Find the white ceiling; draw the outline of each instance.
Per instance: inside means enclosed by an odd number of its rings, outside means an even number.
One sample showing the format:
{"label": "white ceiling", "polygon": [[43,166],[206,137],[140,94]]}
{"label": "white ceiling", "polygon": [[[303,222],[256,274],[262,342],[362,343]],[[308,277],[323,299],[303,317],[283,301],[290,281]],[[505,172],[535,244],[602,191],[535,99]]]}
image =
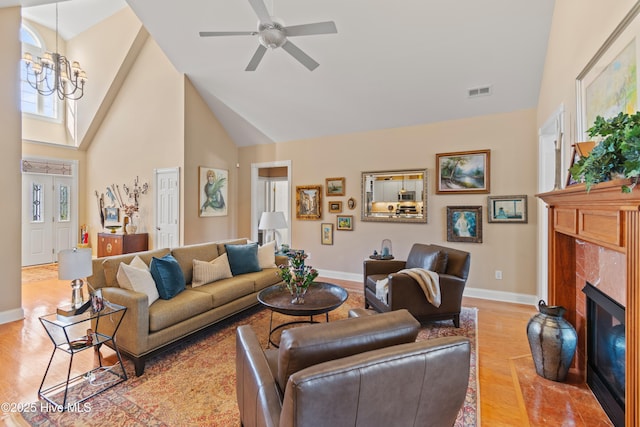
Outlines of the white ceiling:
{"label": "white ceiling", "polygon": [[[337,24],[338,34],[297,37],[291,40],[321,65],[311,73],[282,49],[268,51],[255,72],[244,71],[258,45],[257,36],[199,37],[199,31],[254,31],[258,20],[247,0],[192,0],[184,1],[126,0],[177,69],[189,77],[238,146],[312,138],[356,132],[417,125],[536,107],[555,0],[408,0],[393,2],[386,0],[266,0],[267,9],[287,26],[332,20]],[[468,99],[468,88],[491,86],[492,95]],[[112,0],[73,0],[60,3],[60,16],[64,3],[80,5],[91,2],[116,3]],[[76,16],[78,21],[89,18],[91,10]],[[10,0],[0,0],[1,6]]]}

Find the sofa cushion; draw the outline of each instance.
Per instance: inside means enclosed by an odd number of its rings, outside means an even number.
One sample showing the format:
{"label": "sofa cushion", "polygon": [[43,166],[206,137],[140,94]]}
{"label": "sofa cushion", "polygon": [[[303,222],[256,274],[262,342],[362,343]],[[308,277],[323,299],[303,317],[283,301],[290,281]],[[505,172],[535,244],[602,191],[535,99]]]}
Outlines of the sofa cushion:
{"label": "sofa cushion", "polygon": [[186,284],[184,275],[176,259],[170,254],[168,254],[161,258],[154,257],[151,262],[150,271],[156,284],[160,298],[167,300],[172,298],[184,290]]}
{"label": "sofa cushion", "polygon": [[323,323],[284,330],[281,335],[278,359],[278,371],[277,382],[284,393],[289,376],[305,368],[325,362],[377,349],[415,341],[421,325],[407,310],[403,309],[377,315],[359,318],[344,319],[328,323]]}
{"label": "sofa cushion", "polygon": [[243,245],[249,243],[248,239],[244,238],[240,239],[237,239],[222,241],[217,242],[219,255],[221,255],[226,252],[226,245],[239,245],[237,244]]}
{"label": "sofa cushion", "polygon": [[158,299],[153,305],[149,307],[149,328],[150,332],[154,332],[159,331],[212,309],[213,307],[211,297],[207,294],[190,290],[185,290],[169,300]]}
{"label": "sofa cushion", "polygon": [[134,291],[143,293],[148,296],[148,304],[149,306],[154,302],[159,299],[159,294],[154,280],[150,272],[148,267],[140,257],[135,256],[130,264],[120,263],[117,275],[117,281],[121,288],[129,289]]}
{"label": "sofa cushion", "polygon": [[272,241],[267,243],[266,243],[258,248],[258,257],[259,265],[261,269],[270,268],[276,268],[275,257],[275,248],[276,242]]}
{"label": "sofa cushion", "polygon": [[228,255],[229,262],[233,276],[259,271],[261,270],[258,258],[258,247],[257,243],[248,243],[250,244],[238,245],[226,245],[226,252]]}
{"label": "sofa cushion", "polygon": [[[117,273],[120,263],[123,262],[128,264],[133,260],[135,256],[138,256],[149,266],[153,257],[161,257],[169,253],[171,249],[165,248],[161,249],[146,251],[133,254],[117,255],[115,256],[105,257],[102,263],[102,268],[104,273],[105,283],[106,286],[117,287],[119,286],[117,280]],[[93,274],[98,274],[95,270]]]}
{"label": "sofa cushion", "polygon": [[243,275],[203,285],[192,289],[193,292],[199,292],[209,297],[212,302],[214,308],[219,307],[225,304],[250,294],[254,292],[254,284],[253,280],[248,279]]}
{"label": "sofa cushion", "polygon": [[209,262],[202,261],[195,259],[193,261],[193,276],[191,284],[194,288],[205,284],[232,277],[230,266],[228,260],[228,256],[226,253]]}
{"label": "sofa cushion", "polygon": [[242,276],[250,280],[254,283],[254,291],[258,292],[268,287],[282,282],[282,280],[277,273],[279,270],[275,268],[267,268],[258,272],[248,273]]}
{"label": "sofa cushion", "polygon": [[192,275],[193,273],[193,260],[196,259],[205,261],[209,261],[217,258],[220,254],[218,251],[218,243],[205,243],[203,244],[197,244],[184,246],[172,249],[171,253],[178,262],[183,272],[187,284],[193,281]]}

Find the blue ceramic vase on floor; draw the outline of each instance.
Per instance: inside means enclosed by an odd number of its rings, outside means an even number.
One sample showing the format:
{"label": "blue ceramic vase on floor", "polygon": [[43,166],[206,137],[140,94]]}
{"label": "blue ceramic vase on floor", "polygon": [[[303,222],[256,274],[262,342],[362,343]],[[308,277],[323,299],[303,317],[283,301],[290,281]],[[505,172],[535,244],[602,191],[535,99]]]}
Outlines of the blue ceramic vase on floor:
{"label": "blue ceramic vase on floor", "polygon": [[563,316],[566,308],[559,306],[549,306],[541,299],[538,304],[539,313],[533,316],[529,321],[527,327],[527,335],[537,374],[547,379],[555,381],[564,381],[575,353],[577,342],[577,334],[574,328]]}

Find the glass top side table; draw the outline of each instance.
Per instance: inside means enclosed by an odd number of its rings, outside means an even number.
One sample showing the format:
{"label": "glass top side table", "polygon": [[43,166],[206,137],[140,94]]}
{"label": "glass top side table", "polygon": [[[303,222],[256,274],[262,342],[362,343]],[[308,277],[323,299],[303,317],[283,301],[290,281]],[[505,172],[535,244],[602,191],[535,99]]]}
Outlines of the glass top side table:
{"label": "glass top side table", "polygon": [[[126,307],[111,303],[105,301],[105,308],[99,312],[87,311],[79,315],[66,317],[55,313],[43,316],[39,319],[53,344],[54,348],[38,392],[39,397],[54,405],[55,409],[61,411],[79,409],[78,405],[93,396],[126,380],[127,377],[120,353],[116,344],[116,333],[126,312]],[[74,356],[88,349],[93,349],[97,355],[98,366],[88,369],[74,370]],[[59,381],[60,375],[56,375],[52,366],[57,354],[64,357],[65,353],[68,358],[68,365],[66,373],[66,379]],[[117,357],[118,362],[110,366],[103,365],[103,357],[99,348],[106,343],[111,347]]]}

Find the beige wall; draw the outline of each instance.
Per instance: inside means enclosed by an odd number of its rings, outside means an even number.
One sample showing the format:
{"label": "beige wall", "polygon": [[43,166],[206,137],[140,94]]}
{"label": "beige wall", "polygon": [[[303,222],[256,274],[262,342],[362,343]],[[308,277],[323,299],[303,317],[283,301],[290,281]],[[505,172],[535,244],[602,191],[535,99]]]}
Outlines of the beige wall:
{"label": "beige wall", "polygon": [[[536,214],[533,196],[536,189],[536,174],[537,138],[535,109],[509,113],[426,125],[353,134],[240,149],[241,178],[238,199],[240,206],[250,206],[250,183],[249,172],[251,163],[284,160],[292,160],[292,186],[324,184],[327,177],[346,176],[346,195],[330,200],[343,200],[344,214],[354,214],[354,231],[334,231],[334,246],[320,245],[320,222],[335,222],[336,214],[327,214],[327,200],[323,200],[323,217],[321,221],[292,221],[292,246],[311,252],[310,264],[323,270],[361,275],[363,259],[380,247],[383,238],[392,239],[394,256],[404,260],[413,242],[438,243],[472,252],[471,272],[468,286],[491,292],[536,295]],[[435,153],[477,149],[491,149],[491,195],[528,194],[530,203],[528,224],[488,224],[486,218],[487,195],[434,195]],[[364,222],[360,220],[361,195],[360,186],[360,171],[423,168],[429,168],[428,208],[429,224],[396,224]],[[484,219],[482,244],[446,242],[446,206],[482,205]],[[242,208],[239,213],[239,235],[250,235],[250,211]],[[346,200],[350,197],[357,198],[357,208],[351,211],[346,208]],[[495,280],[495,270],[503,270],[503,280]]]}
{"label": "beige wall", "polygon": [[[217,120],[189,80],[185,77],[185,158],[183,175],[184,179],[184,211],[182,216],[184,225],[184,244],[190,244],[236,237],[238,199],[235,195],[238,187],[238,174],[236,166],[238,159],[238,149]],[[229,174],[227,207],[229,215],[217,217],[199,217],[199,197],[202,190],[198,171],[200,166],[227,170]]]}
{"label": "beige wall", "polygon": [[21,176],[20,171],[21,147],[21,122],[19,86],[20,78],[18,65],[21,55],[21,48],[18,37],[21,19],[19,6],[9,8],[0,8],[0,51],[2,55],[0,59],[0,81],[3,86],[0,98],[0,144],[2,151],[0,158],[0,170],[3,187],[3,198],[9,204],[2,212],[2,221],[5,225],[3,233],[4,244],[0,246],[0,269],[2,276],[0,283],[0,324],[22,318],[24,313],[21,307],[21,220]]}
{"label": "beige wall", "polygon": [[152,39],[148,39],[137,58],[87,152],[87,192],[83,195],[88,201],[88,222],[90,226],[90,238],[95,253],[96,245],[96,233],[100,231],[99,213],[94,192],[104,193],[107,185],[118,184],[124,198],[123,183],[131,187],[135,178],[139,177],[141,183],[150,183],[149,193],[140,197],[141,222],[138,232],[149,232],[150,244],[153,248],[155,216],[154,197],[154,169],[181,166],[184,162],[184,88],[183,77],[175,69]]}

